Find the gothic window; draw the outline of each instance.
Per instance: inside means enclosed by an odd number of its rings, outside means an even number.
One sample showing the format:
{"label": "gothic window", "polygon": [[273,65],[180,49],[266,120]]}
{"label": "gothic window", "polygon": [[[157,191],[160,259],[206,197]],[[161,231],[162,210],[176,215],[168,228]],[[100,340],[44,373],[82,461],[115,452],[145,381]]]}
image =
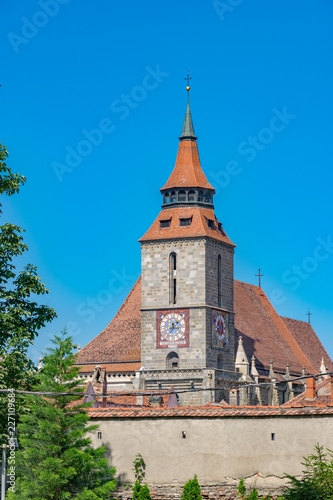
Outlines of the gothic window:
{"label": "gothic window", "polygon": [[195,191],[189,191],[188,198],[189,201],[195,201]]}
{"label": "gothic window", "polygon": [[199,191],[198,196],[198,202],[202,202],[204,198],[203,192],[201,191]]}
{"label": "gothic window", "polygon": [[178,197],[178,201],[184,202],[185,200],[186,202],[186,192],[184,191],[179,191]]}
{"label": "gothic window", "polygon": [[176,304],[177,294],[177,282],[176,277],[177,261],[176,252],[175,254],[174,252],[170,254],[170,261],[169,265],[170,271],[170,304]]}
{"label": "gothic window", "polygon": [[177,196],[176,192],[173,191],[171,194],[171,202],[177,202]]}
{"label": "gothic window", "polygon": [[221,307],[222,303],[222,274],[221,259],[221,255],[219,255],[218,258],[218,298],[218,306]]}
{"label": "gothic window", "polygon": [[178,354],[174,352],[170,352],[167,356],[166,361],[166,368],[169,369],[175,369],[179,368],[179,358]]}
{"label": "gothic window", "polygon": [[164,203],[169,203],[170,199],[169,197],[169,193],[165,193],[164,196]]}

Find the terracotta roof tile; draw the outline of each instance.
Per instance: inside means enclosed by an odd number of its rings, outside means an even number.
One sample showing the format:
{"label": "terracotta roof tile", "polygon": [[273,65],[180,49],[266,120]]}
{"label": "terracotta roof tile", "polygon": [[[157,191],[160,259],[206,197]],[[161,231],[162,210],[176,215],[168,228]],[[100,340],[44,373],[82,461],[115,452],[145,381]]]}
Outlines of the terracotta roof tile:
{"label": "terracotta roof tile", "polygon": [[281,317],[286,326],[293,336],[303,351],[311,361],[314,367],[319,370],[322,358],[324,358],[325,365],[329,372],[333,372],[333,363],[313,329],[311,325],[307,322],[284,317]]}
{"label": "terracotta roof tile", "polygon": [[[165,240],[178,238],[203,237],[208,237],[212,239],[218,240],[234,247],[235,246],[226,234],[222,227],[219,231],[219,223],[214,213],[213,209],[209,209],[200,207],[173,207],[175,208],[163,209],[152,225],[145,234],[139,241],[142,242],[146,241]],[[192,218],[192,223],[188,226],[180,226],[180,218]],[[171,220],[169,227],[160,227],[160,220]],[[214,228],[209,227],[208,220],[213,220]]]}
{"label": "terracotta roof tile", "polygon": [[256,367],[260,366],[268,370],[270,360],[274,361],[274,370],[280,372],[284,373],[288,362],[290,365],[290,371],[292,374],[301,375],[302,371],[302,366],[305,365],[307,370],[311,373],[318,373],[302,351],[282,320],[278,315],[261,288],[235,280],[234,285],[235,332],[237,337],[241,334],[245,350],[249,358],[254,354],[256,361]]}
{"label": "terracotta roof tile", "polygon": [[[309,373],[318,373],[318,360],[323,356],[328,367],[333,366],[331,361],[312,328],[304,326],[304,322],[280,318],[262,290],[258,287],[235,280],[234,285],[235,330],[236,336],[242,335],[244,347],[249,359],[254,353],[257,368],[260,374],[260,379],[265,379],[270,360],[274,360],[274,371],[285,374],[286,364],[290,363],[290,372],[294,375],[301,375],[303,363]],[[85,363],[80,367],[80,373],[86,373],[93,370],[98,363],[104,366],[107,372],[128,371],[134,371],[140,369],[141,303],[141,279],[140,277],[116,315],[106,329],[79,352],[77,364]],[[286,325],[291,325],[292,334]],[[301,329],[297,330],[299,322]]]}
{"label": "terracotta roof tile", "polygon": [[145,407],[125,408],[91,408],[87,410],[92,418],[188,418],[186,417],[195,418],[224,418],[247,417],[251,418],[258,417],[293,417],[309,415],[329,415],[333,416],[333,408],[330,404],[329,406],[301,407],[286,407],[282,406],[276,407],[271,406],[269,407],[222,407],[218,409],[206,408],[208,407],[168,408],[164,407],[158,408]]}
{"label": "terracotta roof tile", "polygon": [[197,144],[196,141],[181,141],[179,144],[177,157],[175,166],[167,182],[160,191],[177,187],[197,187],[206,189],[210,189],[215,191],[208,181],[201,167],[200,162]]}

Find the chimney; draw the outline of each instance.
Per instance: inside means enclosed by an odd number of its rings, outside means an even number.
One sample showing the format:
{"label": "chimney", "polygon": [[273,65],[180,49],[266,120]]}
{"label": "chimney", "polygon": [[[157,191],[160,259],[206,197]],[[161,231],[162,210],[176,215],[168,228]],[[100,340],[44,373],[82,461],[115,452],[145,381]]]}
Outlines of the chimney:
{"label": "chimney", "polygon": [[315,379],[314,377],[310,377],[306,379],[306,390],[305,399],[314,400],[316,397],[316,384]]}

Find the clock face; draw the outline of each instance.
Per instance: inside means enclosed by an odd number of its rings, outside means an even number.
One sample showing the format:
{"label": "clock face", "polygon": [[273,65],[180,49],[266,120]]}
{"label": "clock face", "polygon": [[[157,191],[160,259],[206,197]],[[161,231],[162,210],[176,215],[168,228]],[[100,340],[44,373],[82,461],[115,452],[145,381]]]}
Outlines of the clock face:
{"label": "clock face", "polygon": [[215,322],[215,327],[216,335],[219,340],[223,340],[225,337],[225,322],[224,317],[220,314],[219,313],[216,317]]}
{"label": "clock face", "polygon": [[212,347],[220,349],[228,349],[228,313],[216,310],[212,310]]}
{"label": "clock face", "polygon": [[173,342],[177,341],[184,338],[186,328],[184,316],[182,314],[174,313],[170,313],[165,315],[161,321],[160,331],[161,333],[161,337],[166,340]]}
{"label": "clock face", "polygon": [[157,338],[157,348],[170,348],[189,347],[189,311],[186,309],[178,309],[176,310],[169,310],[157,311],[157,322],[156,326]]}

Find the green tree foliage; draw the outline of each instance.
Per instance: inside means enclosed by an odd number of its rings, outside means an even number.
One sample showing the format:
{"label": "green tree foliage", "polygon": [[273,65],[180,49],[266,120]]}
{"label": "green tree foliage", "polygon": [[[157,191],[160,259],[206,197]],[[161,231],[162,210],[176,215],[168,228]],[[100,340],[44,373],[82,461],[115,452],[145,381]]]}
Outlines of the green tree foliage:
{"label": "green tree foliage", "polygon": [[183,494],[182,492],[181,500],[200,500],[202,499],[200,486],[197,479],[197,477],[195,474],[194,479],[189,480],[185,485],[183,489]]}
{"label": "green tree foliage", "polygon": [[[51,392],[52,396],[35,395],[26,397],[29,412],[22,416],[19,426],[19,443],[21,448],[17,453],[17,478],[14,492],[10,491],[8,498],[48,500],[56,500],[73,498],[83,500],[111,499],[111,493],[116,487],[115,468],[108,468],[104,447],[93,449],[87,433],[96,430],[97,426],[88,425],[89,417],[86,404],[82,404],[79,383],[77,378],[78,368],[73,366],[75,362],[73,339],[64,332],[61,337],[55,336],[53,342],[54,346],[48,349],[48,353],[44,358],[44,365],[38,375],[35,390],[44,394]],[[66,393],[60,396],[54,393]]]}
{"label": "green tree foliage", "polygon": [[[27,355],[27,350],[37,334],[39,329],[43,327],[56,316],[55,310],[45,305],[38,305],[35,301],[35,296],[49,293],[38,276],[36,267],[29,264],[21,271],[17,273],[13,260],[23,254],[28,249],[22,238],[23,229],[16,225],[9,223],[0,226],[0,362],[1,366],[0,375],[0,388],[29,389],[31,385],[34,367]],[[24,176],[12,173],[6,165],[8,154],[6,147],[0,144],[0,196],[10,196],[17,193],[26,180]],[[8,440],[7,430],[7,396],[0,393],[0,443]],[[17,395],[16,406],[16,415],[22,411],[22,398]],[[2,214],[2,206],[0,202],[0,214]]]}
{"label": "green tree foliage", "polygon": [[136,480],[133,489],[132,500],[139,500],[140,496],[140,492],[142,487],[140,481],[138,480]]}
{"label": "green tree foliage", "polygon": [[241,500],[245,499],[246,495],[246,488],[244,483],[244,479],[240,479],[237,489],[238,496],[242,499]]}
{"label": "green tree foliage", "polygon": [[136,481],[137,481],[141,484],[145,477],[145,473],[146,465],[144,460],[141,454],[137,454],[133,462],[133,469]]}
{"label": "green tree foliage", "polygon": [[248,498],[248,500],[258,500],[258,493],[256,489],[254,488],[251,492]]}
{"label": "green tree foliage", "polygon": [[139,494],[139,500],[151,500],[151,497],[149,489],[146,483],[145,485],[141,487]]}
{"label": "green tree foliage", "polygon": [[304,462],[301,463],[306,467],[303,473],[303,477],[300,481],[293,476],[287,475],[286,477],[290,478],[291,485],[284,489],[284,500],[333,500],[333,452],[327,449],[325,454],[324,448],[317,443],[314,453],[308,457],[304,457]]}

